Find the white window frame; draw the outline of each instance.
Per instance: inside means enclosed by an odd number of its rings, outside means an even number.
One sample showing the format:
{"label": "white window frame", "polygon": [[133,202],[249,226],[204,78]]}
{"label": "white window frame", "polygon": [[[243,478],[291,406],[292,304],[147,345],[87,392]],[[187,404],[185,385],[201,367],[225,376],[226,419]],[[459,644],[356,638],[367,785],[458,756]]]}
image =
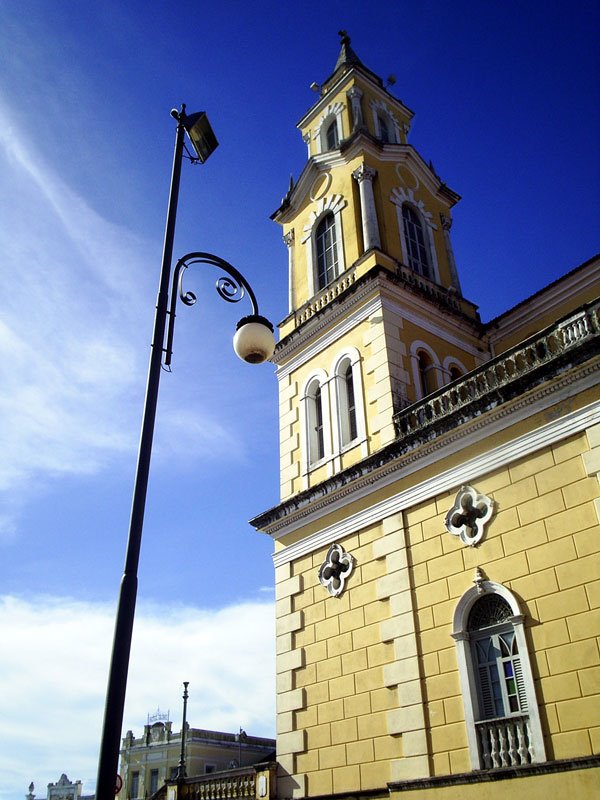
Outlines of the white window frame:
{"label": "white window frame", "polygon": [[468,630],[468,620],[470,611],[483,594],[490,593],[497,594],[507,602],[513,614],[507,621],[514,631],[520,658],[523,679],[528,705],[527,714],[529,718],[535,762],[546,761],[544,742],[524,626],[524,616],[514,595],[506,588],[500,584],[485,580],[479,580],[460,599],[454,612],[452,637],[456,643],[458,667],[464,706],[468,745],[472,769],[477,770],[482,768],[475,723],[483,719],[479,706],[478,683],[472,655],[472,638]]}
{"label": "white window frame", "polygon": [[[331,444],[331,425],[329,380],[327,374],[324,370],[316,370],[310,374],[304,383],[301,394],[301,426],[302,438],[301,443],[303,470],[305,475],[330,460],[332,451]],[[317,458],[314,457],[317,442],[314,430],[315,426],[315,410],[314,406],[316,386],[321,389],[321,407],[323,423],[323,455]]]}
{"label": "white window frame", "polygon": [[[337,234],[335,216],[332,212],[327,212],[316,225],[314,237],[316,281],[319,291],[326,288],[329,284],[335,280],[339,273],[338,266],[339,262]],[[321,278],[322,266],[320,262],[320,255],[324,261],[323,282],[321,285]],[[325,234],[320,235],[319,230],[325,225]],[[330,269],[331,273],[329,277]]]}
{"label": "white window frame", "polygon": [[[366,441],[366,425],[361,364],[361,357],[357,348],[350,347],[337,355],[330,370],[334,380],[334,401],[332,411],[332,424],[334,453],[339,454],[362,443],[364,452]],[[352,369],[352,379],[354,391],[356,435],[352,440],[347,437],[348,417],[345,380],[345,367],[349,363]],[[367,456],[366,451],[361,454]]]}
{"label": "white window frame", "polygon": [[308,293],[310,298],[327,287],[318,288],[318,272],[316,234],[319,225],[323,217],[330,212],[334,214],[334,230],[337,248],[337,269],[333,281],[345,271],[344,239],[342,225],[342,210],[346,207],[347,203],[342,195],[331,195],[320,200],[316,209],[311,212],[308,223],[304,228],[304,235],[301,241],[306,247],[307,274],[308,280]]}
{"label": "white window frame", "polygon": [[442,387],[442,366],[437,355],[430,345],[420,340],[416,340],[411,345],[410,354],[413,379],[413,383],[415,387],[415,399],[419,400],[426,396],[422,385],[419,364],[419,351],[424,351],[429,355],[432,361],[432,367],[435,372],[435,381],[437,384],[436,389]]}
{"label": "white window frame", "polygon": [[[317,144],[317,153],[322,154],[339,149],[339,144],[343,138],[343,134],[342,111],[344,107],[343,103],[337,102],[328,106],[319,120],[314,132],[313,138]],[[335,122],[337,129],[338,146],[330,151],[327,142],[327,132],[332,122]]]}
{"label": "white window frame", "polygon": [[[433,267],[431,252],[431,245],[428,231],[428,227],[419,211],[417,207],[410,203],[403,203],[401,207],[403,250],[404,263],[414,272],[429,280],[435,280],[435,271]],[[423,244],[424,257],[418,259],[418,268],[412,263],[409,251],[409,243],[406,231],[406,216],[411,213],[415,219],[423,238],[422,246]],[[408,222],[415,228],[417,227],[413,221]]]}
{"label": "white window frame", "polygon": [[408,256],[408,247],[405,236],[402,209],[405,204],[410,205],[420,218],[432,274],[431,278],[413,270],[416,274],[439,285],[440,281],[439,269],[433,233],[438,227],[433,221],[433,216],[431,212],[427,211],[422,200],[415,199],[413,188],[396,187],[392,191],[390,198],[391,202],[396,206],[398,229],[403,263],[407,268],[411,269]]}
{"label": "white window frame", "polygon": [[461,377],[463,377],[468,371],[464,365],[459,359],[454,356],[447,356],[443,362],[443,367],[442,367],[446,377],[446,382],[452,382],[451,371],[453,367],[461,371]]}
{"label": "white window frame", "polygon": [[385,144],[397,144],[401,142],[399,123],[387,105],[387,104],[380,100],[370,102],[372,113],[374,131],[377,138],[382,139],[381,135],[380,116],[385,117],[388,124],[389,141]]}

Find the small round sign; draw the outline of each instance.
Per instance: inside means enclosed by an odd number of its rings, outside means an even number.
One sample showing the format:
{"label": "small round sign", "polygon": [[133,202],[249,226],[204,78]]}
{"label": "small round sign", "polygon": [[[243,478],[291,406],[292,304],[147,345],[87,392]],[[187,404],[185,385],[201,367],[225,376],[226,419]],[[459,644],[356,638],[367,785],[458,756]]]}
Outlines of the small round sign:
{"label": "small round sign", "polygon": [[117,795],[120,791],[123,785],[123,780],[122,778],[118,773],[116,777],[115,791],[115,795]]}

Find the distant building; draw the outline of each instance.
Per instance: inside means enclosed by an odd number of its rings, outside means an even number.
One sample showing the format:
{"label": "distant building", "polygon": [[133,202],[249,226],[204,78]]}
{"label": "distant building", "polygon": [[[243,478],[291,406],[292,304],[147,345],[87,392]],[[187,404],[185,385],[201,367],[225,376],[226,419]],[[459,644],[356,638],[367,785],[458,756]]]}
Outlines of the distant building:
{"label": "distant building", "polygon": [[[274,214],[288,249],[289,305],[274,358],[279,383],[281,503],[252,520],[255,527],[273,538],[277,607],[277,798],[397,798],[401,800],[597,797],[600,784],[600,579],[600,257],[593,258],[488,323],[482,323],[475,304],[463,296],[451,244],[452,208],[460,198],[407,140],[413,114],[357,56],[343,31],[341,50],[332,75],[315,89],[315,102],[297,124],[308,152],[306,165]],[[505,279],[482,263],[479,277],[488,290]]]}
{"label": "distant building", "polygon": [[[181,745],[181,731],[173,732],[172,721],[162,719],[148,722],[141,737],[136,738],[130,729],[124,738],[120,764],[120,774],[123,780],[123,787],[117,796],[122,800],[139,800],[150,797],[168,781],[176,777],[180,759]],[[188,726],[185,739],[185,751],[186,773],[190,776],[202,776],[248,766],[274,758],[275,740],[248,735],[242,730],[236,734],[193,728]]]}
{"label": "distant building", "polygon": [[[47,800],[94,800],[94,795],[82,795],[82,782],[78,780],[74,782],[70,781],[64,772],[56,783],[49,783],[47,786]],[[30,785],[26,800],[35,800],[34,787],[33,781]]]}

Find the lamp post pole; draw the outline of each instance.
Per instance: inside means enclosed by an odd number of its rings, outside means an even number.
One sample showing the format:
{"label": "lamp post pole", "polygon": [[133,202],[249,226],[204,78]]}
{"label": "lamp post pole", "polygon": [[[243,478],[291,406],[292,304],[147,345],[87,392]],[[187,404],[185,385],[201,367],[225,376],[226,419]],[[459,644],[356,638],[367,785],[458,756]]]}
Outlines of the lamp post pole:
{"label": "lamp post pole", "polygon": [[[203,113],[187,117],[183,105],[181,112],[171,111],[172,117],[178,119],[162,259],[138,455],[123,576],[121,580],[107,690],[96,787],[96,800],[112,800],[117,792],[118,761],[138,582],[137,576],[159,387],[168,315],[170,314],[168,357],[170,361],[174,318],[174,298],[169,312],[169,286],[184,142],[184,133],[188,133],[200,161],[204,161],[216,146],[216,140]],[[202,261],[221,267],[230,272],[234,278],[241,278],[241,287],[236,290],[241,298],[247,288],[253,303],[253,315],[238,323],[238,336],[242,326],[249,332],[268,328],[272,338],[272,327],[268,321],[259,316],[253,293],[240,274],[225,261],[209,254],[192,254],[206,257]],[[271,356],[272,347],[264,347],[264,339],[248,344],[247,357],[236,346],[236,351],[243,359],[257,363]],[[199,135],[190,125],[202,117],[203,127]],[[189,293],[183,300],[190,306],[196,298]],[[185,257],[178,262],[177,271],[186,266]]]}
{"label": "lamp post pole", "polygon": [[96,800],[111,800],[115,794],[116,780],[132,634],[137,592],[137,573],[140,551],[161,368],[163,345],[168,305],[168,293],[181,171],[184,135],[184,123],[179,119],[177,128],[160,277],[144,406],[142,425],[130,518],[130,523],[123,576],[121,580],[107,690],[96,789]]}

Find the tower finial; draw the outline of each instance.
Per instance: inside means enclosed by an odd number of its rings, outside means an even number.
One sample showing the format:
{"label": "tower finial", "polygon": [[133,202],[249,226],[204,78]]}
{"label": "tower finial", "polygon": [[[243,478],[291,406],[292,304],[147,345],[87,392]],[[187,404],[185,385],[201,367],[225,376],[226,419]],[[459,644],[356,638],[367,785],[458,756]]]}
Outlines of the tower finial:
{"label": "tower finial", "polygon": [[338,34],[341,38],[341,45],[350,45],[351,40],[347,32],[348,31],[341,29],[343,30],[338,31]]}

